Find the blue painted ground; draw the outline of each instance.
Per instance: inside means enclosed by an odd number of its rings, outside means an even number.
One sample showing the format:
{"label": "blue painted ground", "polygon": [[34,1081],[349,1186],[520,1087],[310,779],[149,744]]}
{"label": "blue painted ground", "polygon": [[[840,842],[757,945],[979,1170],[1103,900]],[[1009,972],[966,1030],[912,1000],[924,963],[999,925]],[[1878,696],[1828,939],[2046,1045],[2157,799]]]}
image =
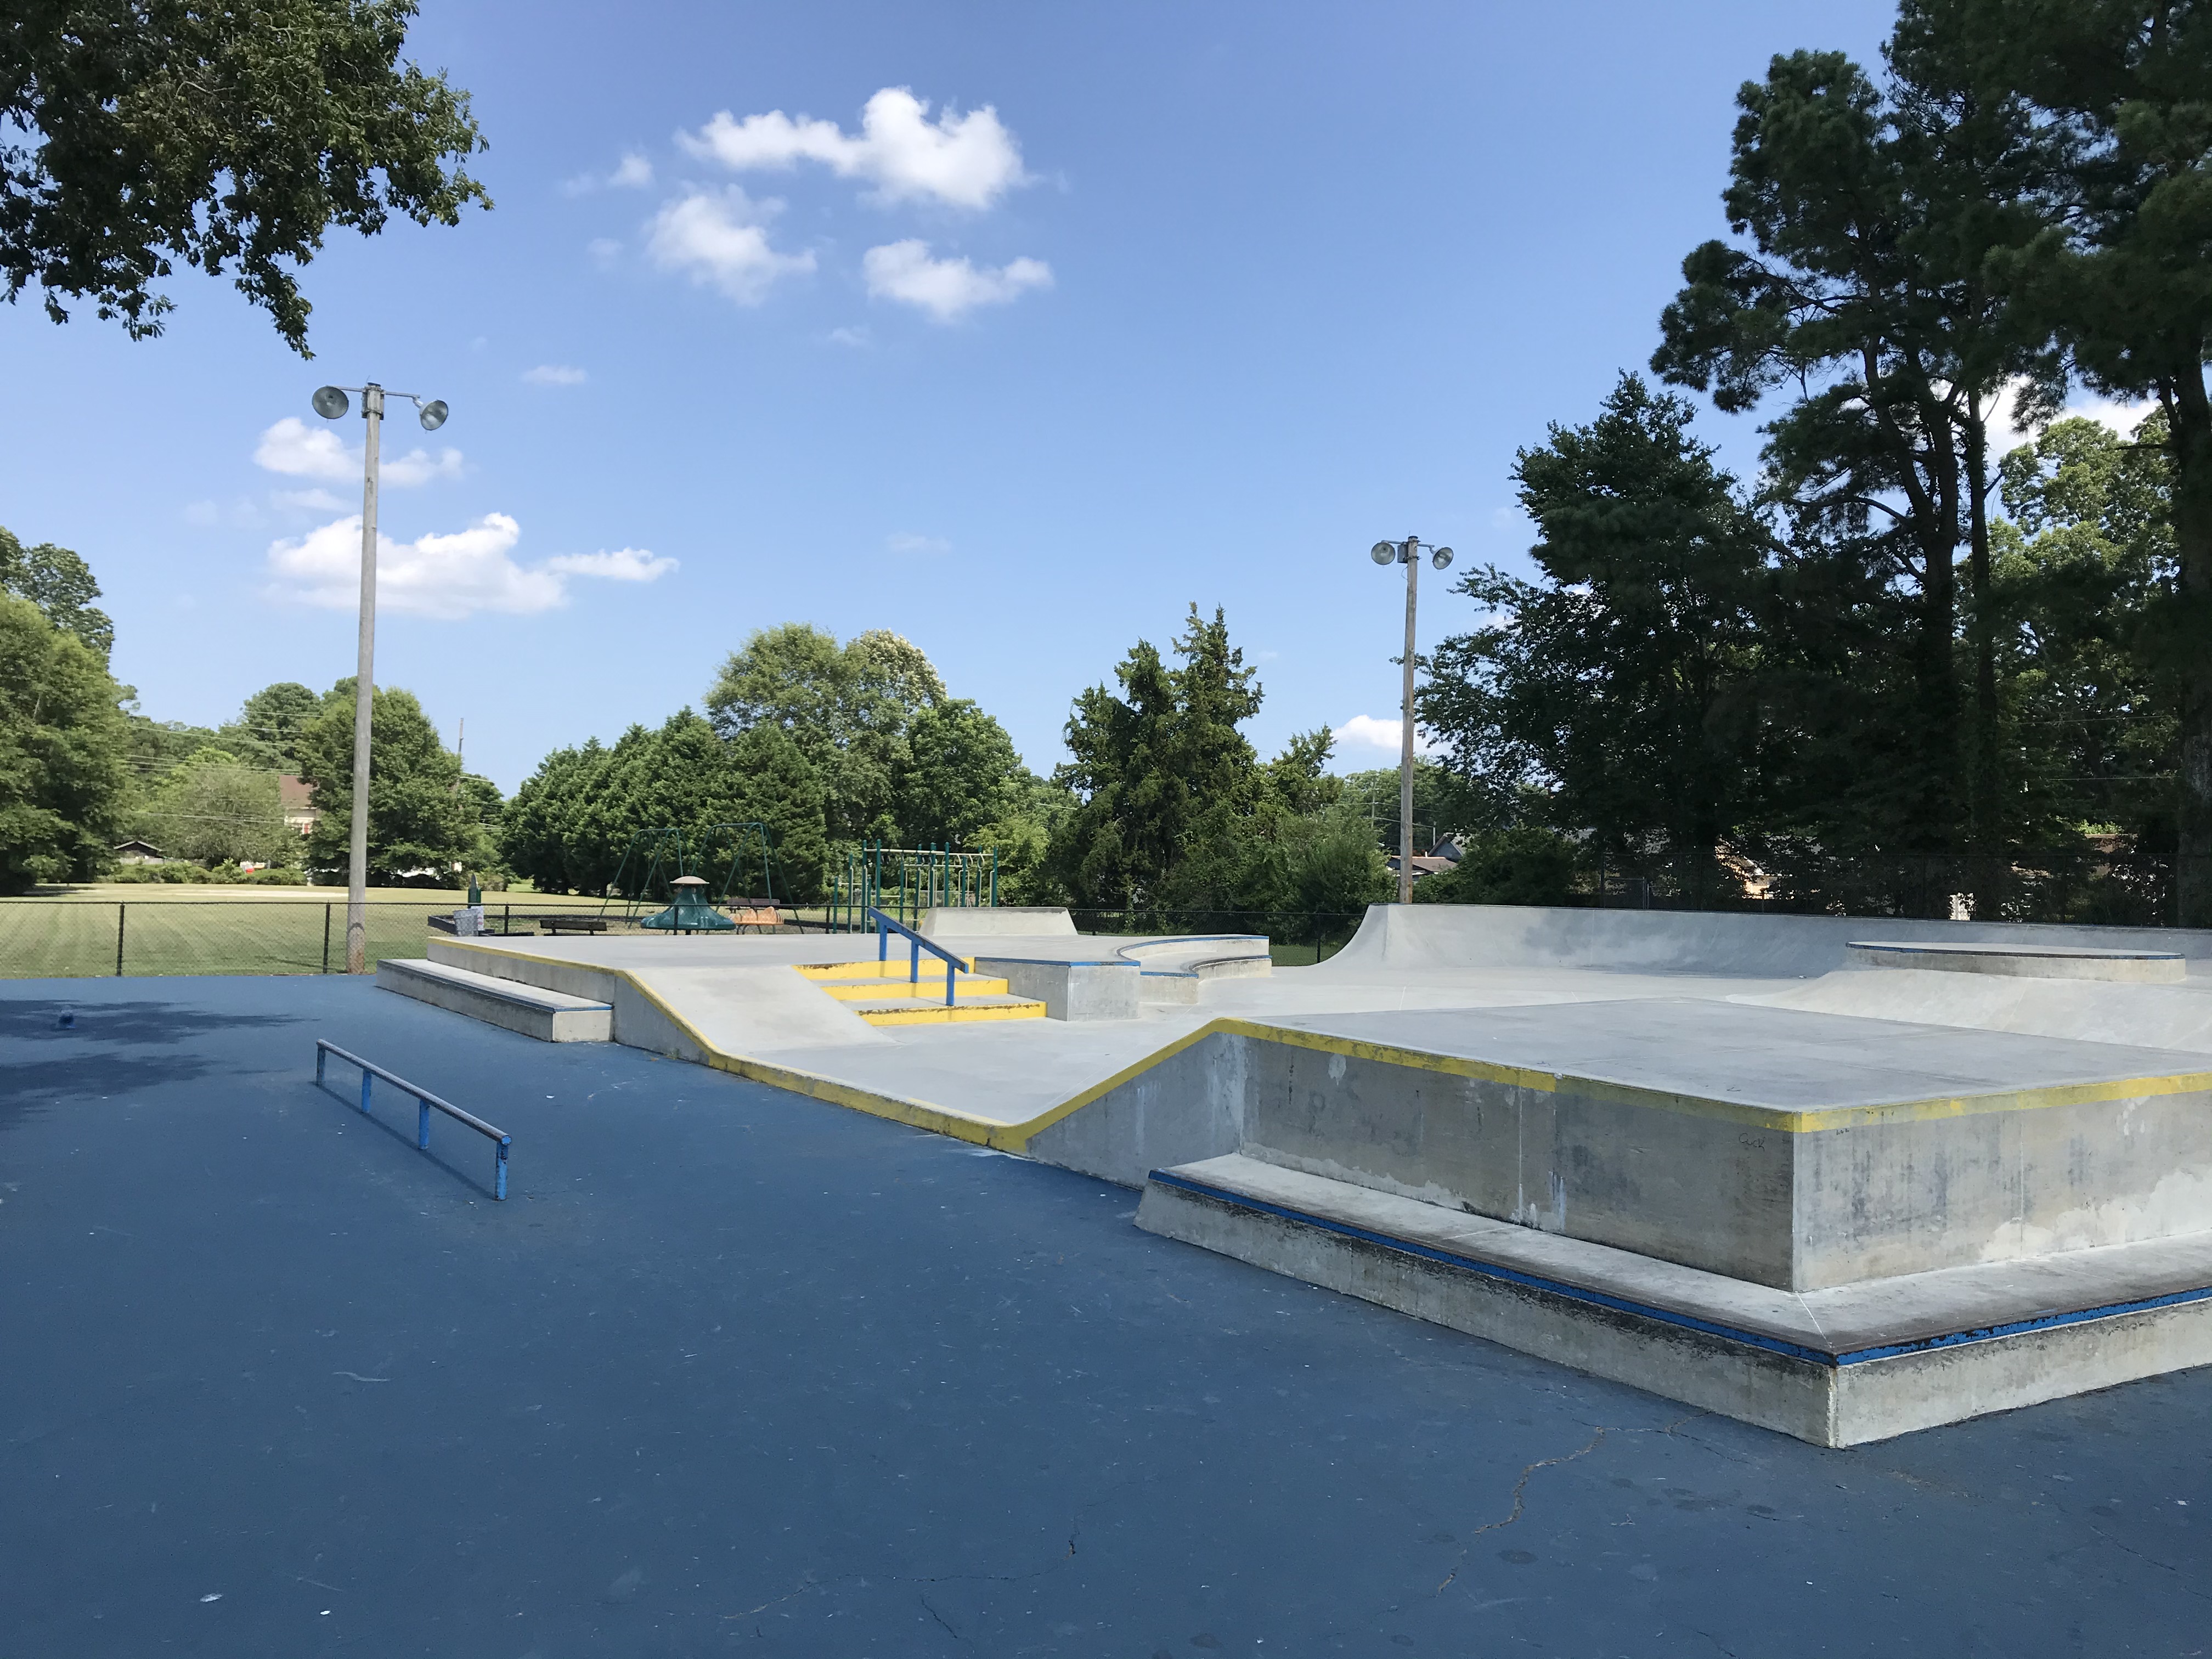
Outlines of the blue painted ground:
{"label": "blue painted ground", "polygon": [[[2197,1372],[1850,1452],[1822,1452],[1139,1233],[1130,1193],[623,1048],[546,1047],[341,979],[0,983],[0,1656],[876,1656],[1730,1655],[2193,1655],[2212,1649],[2212,1372]],[[442,1125],[428,1160],[411,1147],[413,1108],[392,1101],[376,1127],[310,1082],[315,1036],[363,1051],[514,1132],[514,1198],[492,1204],[486,1144]]]}

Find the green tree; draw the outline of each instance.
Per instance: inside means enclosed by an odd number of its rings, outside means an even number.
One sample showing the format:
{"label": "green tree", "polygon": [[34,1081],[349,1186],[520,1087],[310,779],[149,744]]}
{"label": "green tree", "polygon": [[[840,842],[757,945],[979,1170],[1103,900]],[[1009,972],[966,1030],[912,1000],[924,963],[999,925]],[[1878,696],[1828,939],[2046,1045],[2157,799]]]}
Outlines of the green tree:
{"label": "green tree", "polygon": [[302,730],[322,711],[323,700],[302,684],[286,682],[268,685],[246,698],[238,716],[218,730],[219,741],[246,757],[277,770],[297,774],[298,746]]}
{"label": "green tree", "polygon": [[[825,858],[823,795],[818,779],[793,739],[777,725],[764,722],[725,741],[699,715],[685,708],[656,728],[632,726],[611,748],[592,741],[550,755],[520,789],[503,817],[501,847],[510,866],[544,890],[600,892],[616,880],[642,834],[673,828],[684,836],[690,861],[696,862],[705,834],[717,825],[756,823],[767,826],[777,861],[778,897],[810,902],[818,896]],[[696,871],[719,882],[721,872]]]}
{"label": "green tree", "polygon": [[834,636],[803,623],[757,631],[726,661],[705,702],[714,730],[731,739],[760,726],[776,726],[790,738],[815,773],[824,792],[828,835],[835,841],[896,840],[901,831],[892,805],[901,769],[908,763],[908,729],[921,712],[945,699],[943,681],[921,650],[895,634],[872,629],[841,646]]}
{"label": "green tree", "polygon": [[901,844],[912,847],[945,845],[970,847],[988,826],[999,823],[1022,810],[1034,781],[1002,726],[970,699],[947,699],[921,707],[908,723],[902,757],[895,768],[890,809],[896,823]]}
{"label": "green tree", "polygon": [[130,732],[119,705],[122,692],[107,673],[101,657],[75,634],[57,627],[37,605],[25,599],[0,595],[0,892],[21,893],[36,883],[90,878],[106,863],[120,829],[129,786],[125,757]]}
{"label": "green tree", "polygon": [[276,862],[299,853],[299,837],[284,824],[276,773],[245,764],[228,750],[208,745],[171,770],[133,816],[140,835],[161,848],[166,856],[209,863]]}
{"label": "green tree", "polygon": [[[388,885],[411,871],[428,870],[450,881],[454,866],[482,867],[494,854],[475,824],[472,807],[456,792],[462,769],[458,757],[445,749],[414,696],[404,690],[378,688],[373,692],[368,815],[368,877],[372,884]],[[314,870],[343,871],[348,865],[352,799],[354,733],[353,681],[348,678],[325,696],[321,712],[302,729],[298,740],[301,779],[312,787],[319,818],[307,840],[306,861]]]}
{"label": "green tree", "polygon": [[1577,848],[1571,842],[1550,830],[1531,824],[1492,829],[1468,836],[1459,861],[1449,871],[1431,874],[1416,883],[1413,896],[1416,903],[1443,903],[1559,906],[1571,902],[1577,886]]}
{"label": "green tree", "polygon": [[2112,396],[2155,398],[2164,416],[2162,441],[2171,469],[2175,574],[2140,642],[2178,687],[2179,733],[2175,795],[2178,919],[2182,926],[2212,926],[2212,399],[2203,375],[2212,349],[2212,11],[2184,0],[1906,0],[1898,36],[1910,51],[1944,65],[1991,104],[2008,100],[2030,114],[2039,167],[2034,199],[2043,220],[2033,240],[1993,260],[1992,268],[2087,384]]}
{"label": "green tree", "polygon": [[2041,221],[2024,197],[2033,164],[2017,108],[1980,98],[1923,55],[1893,54],[1887,94],[1843,54],[1802,52],[1775,58],[1765,81],[1741,88],[1725,210],[1743,246],[1711,240],[1685,259],[1685,287],[1666,311],[1654,368],[1669,381],[1711,392],[1723,410],[1747,410],[1785,386],[1792,399],[1767,425],[1768,488],[1791,510],[1798,534],[1863,567],[1861,584],[1908,600],[1903,637],[1888,651],[1910,666],[1879,719],[1905,739],[1883,769],[1893,810],[1881,833],[1891,842],[1950,851],[1964,836],[1988,849],[2001,835],[1994,787],[1994,640],[1979,632],[1973,641],[1974,739],[1968,755],[1955,655],[1960,550],[1977,592],[1990,581],[1988,498],[1996,481],[1988,431],[2003,392],[2025,380],[2033,408],[2055,401],[2057,368],[1991,275],[1993,256],[2032,237]]}
{"label": "green tree", "polygon": [[233,279],[303,356],[309,307],[293,272],[313,257],[333,225],[375,234],[396,211],[422,224],[456,224],[465,206],[491,202],[463,163],[485,143],[470,114],[468,94],[399,58],[416,0],[13,0],[0,27],[0,119],[36,143],[0,143],[0,260],[10,301],[35,283],[54,322],[67,320],[64,299],[90,300],[102,319],[119,319],[134,339],[158,334],[173,302],[155,289],[177,263]]}
{"label": "green tree", "polygon": [[88,565],[77,553],[49,543],[27,548],[4,527],[0,527],[0,592],[30,601],[57,627],[75,635],[105,662],[112,650],[113,626],[108,617],[93,605],[101,592]]}
{"label": "green tree", "polygon": [[[1096,685],[1077,696],[1065,733],[1072,760],[1055,771],[1055,780],[1078,798],[1054,835],[1049,862],[1054,876],[1081,906],[1133,909],[1193,898],[1192,883],[1175,884],[1181,867],[1195,852],[1231,834],[1253,805],[1261,771],[1253,747],[1237,727],[1257,712],[1262,694],[1240,650],[1231,647],[1223,611],[1206,621],[1194,605],[1174,647],[1179,665],[1170,668],[1155,647],[1140,639],[1115,671],[1120,693]],[[1216,852],[1192,876],[1217,890],[1226,860]]]}
{"label": "green tree", "polygon": [[[2145,641],[2154,637],[2176,579],[2169,462],[2160,416],[2152,415],[2131,442],[2089,419],[2063,420],[2003,459],[2002,489],[2007,516],[1996,525],[1998,597],[2009,788],[2040,852],[2026,894],[2039,915],[2123,921],[2170,918],[2160,873],[2176,847],[2172,783],[2178,758],[2180,687],[2172,663]],[[2070,908],[2050,886],[2071,878],[2083,894]]]}
{"label": "green tree", "polygon": [[1595,831],[1601,858],[1659,877],[1692,902],[1710,902],[1722,888],[1722,845],[1758,803],[1758,626],[1769,585],[1767,528],[1690,428],[1694,411],[1682,398],[1653,395],[1638,376],[1623,374],[1596,420],[1580,428],[1553,425],[1546,447],[1518,452],[1514,473],[1522,507],[1540,532],[1530,554],[1544,579],[1533,584],[1489,566],[1470,573],[1456,586],[1492,619],[1438,646],[1418,706],[1423,725],[1442,741],[1461,780],[1492,793],[1492,821],[1505,821],[1522,791],[1546,799],[1559,827]]}
{"label": "green tree", "polygon": [[531,880],[539,890],[551,892],[599,891],[616,873],[596,842],[586,844],[581,837],[582,815],[609,769],[609,751],[594,738],[581,746],[558,750],[547,756],[520,787],[503,814],[500,832],[500,851],[508,868]]}

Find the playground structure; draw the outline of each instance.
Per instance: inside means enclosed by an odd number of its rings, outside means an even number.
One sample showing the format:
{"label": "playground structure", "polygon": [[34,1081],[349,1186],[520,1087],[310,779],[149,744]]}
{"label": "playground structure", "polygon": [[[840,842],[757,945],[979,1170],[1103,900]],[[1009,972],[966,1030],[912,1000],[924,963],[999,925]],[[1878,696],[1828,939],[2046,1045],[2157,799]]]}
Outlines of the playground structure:
{"label": "playground structure", "polygon": [[[602,917],[611,911],[643,927],[687,931],[725,931],[731,924],[723,917],[719,925],[698,914],[727,903],[779,903],[774,834],[763,823],[748,821],[710,824],[687,836],[676,825],[641,830],[633,835],[601,906]],[[742,884],[757,870],[760,879],[757,891]],[[662,921],[645,914],[655,906],[661,907]]]}
{"label": "playground structure", "polygon": [[841,866],[830,872],[826,915],[830,932],[872,932],[871,912],[881,911],[904,923],[912,923],[932,909],[996,908],[999,902],[997,851],[962,852],[945,845],[914,848],[892,848],[871,840],[845,852]]}
{"label": "playground structure", "polygon": [[547,1023],[608,1009],[613,1040],[1143,1190],[1140,1227],[1823,1445],[1848,1445],[2212,1362],[2212,934],[2108,928],[1498,907],[1376,906],[1347,948],[1319,966],[1273,971],[1264,939],[1078,936],[1065,913],[971,905],[926,910],[897,961],[879,937],[432,940],[438,982],[394,973],[393,987],[520,1029],[516,1000],[544,995]]}

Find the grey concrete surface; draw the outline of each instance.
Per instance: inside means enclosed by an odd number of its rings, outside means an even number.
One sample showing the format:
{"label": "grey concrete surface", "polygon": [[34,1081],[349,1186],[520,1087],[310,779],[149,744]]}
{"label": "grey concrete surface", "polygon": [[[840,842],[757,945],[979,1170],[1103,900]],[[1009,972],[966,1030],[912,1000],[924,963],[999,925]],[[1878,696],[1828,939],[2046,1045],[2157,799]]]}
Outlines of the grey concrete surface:
{"label": "grey concrete surface", "polygon": [[611,1004],[425,961],[387,958],[379,963],[375,981],[384,988],[545,1042],[606,1042],[612,1036],[613,1012]]}
{"label": "grey concrete surface", "polygon": [[[1825,1451],[1136,1231],[1126,1191],[617,1046],[543,1044],[340,979],[11,981],[0,988],[0,1328],[14,1334],[0,1376],[0,1653],[92,1659],[382,1655],[801,1656],[1551,1654],[1588,1659],[1838,1655],[2185,1656],[2203,1646],[2212,1554],[2212,1371],[2173,1375],[1850,1450]],[[474,1158],[441,1163],[312,1090],[315,1036],[383,1059],[516,1132],[514,1197],[491,1205]]]}

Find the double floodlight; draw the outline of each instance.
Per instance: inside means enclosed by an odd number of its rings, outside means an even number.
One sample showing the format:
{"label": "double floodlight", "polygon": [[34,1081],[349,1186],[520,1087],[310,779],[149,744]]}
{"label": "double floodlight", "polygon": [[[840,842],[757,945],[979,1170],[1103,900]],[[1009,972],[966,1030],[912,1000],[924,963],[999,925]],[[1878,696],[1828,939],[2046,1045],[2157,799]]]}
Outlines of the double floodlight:
{"label": "double floodlight", "polygon": [[[1422,544],[1414,538],[1401,543],[1380,540],[1370,548],[1370,556],[1378,566],[1410,562]],[[1431,565],[1437,570],[1447,568],[1454,559],[1454,551],[1449,546],[1431,550]]]}
{"label": "double floodlight", "polygon": [[[315,412],[325,419],[334,420],[345,416],[350,405],[346,389],[325,385],[313,393],[311,401]],[[444,424],[449,415],[448,405],[441,399],[433,399],[426,402],[416,394],[392,393],[387,395],[406,398],[416,404],[421,426],[427,431],[435,431]]]}

